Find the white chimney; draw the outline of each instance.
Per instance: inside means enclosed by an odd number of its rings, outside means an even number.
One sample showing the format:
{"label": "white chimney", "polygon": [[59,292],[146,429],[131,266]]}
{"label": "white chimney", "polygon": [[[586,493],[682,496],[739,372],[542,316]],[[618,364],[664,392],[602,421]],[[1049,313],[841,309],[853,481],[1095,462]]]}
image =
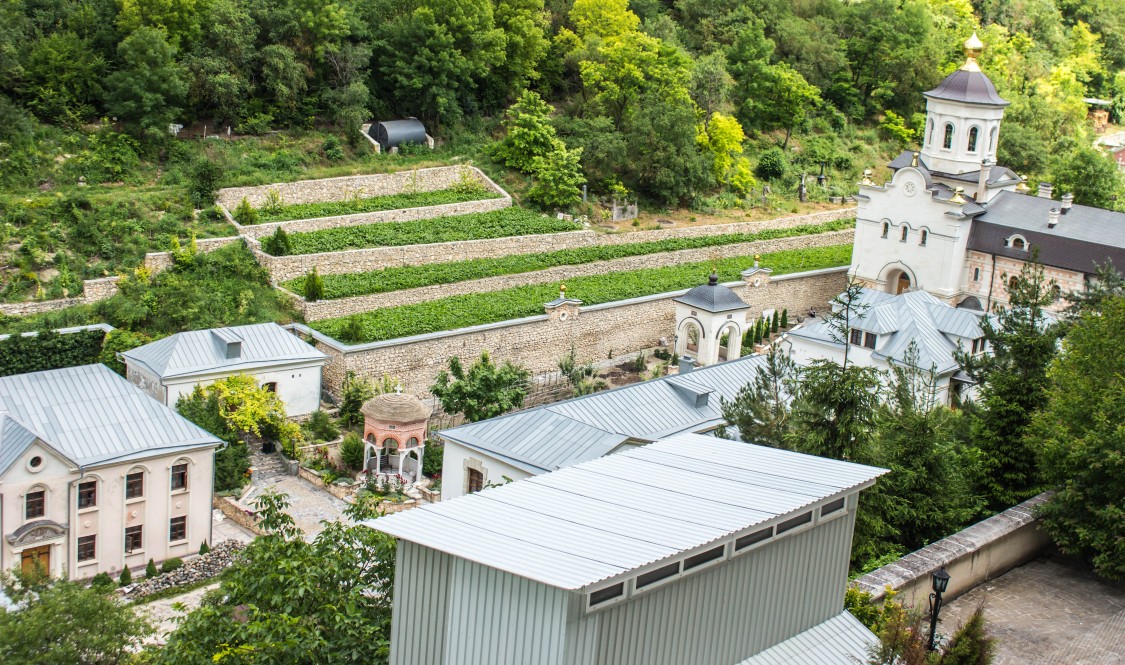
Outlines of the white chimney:
{"label": "white chimney", "polygon": [[1044,182],[1040,182],[1038,188],[1038,196],[1042,198],[1051,198],[1052,194],[1053,187],[1051,183]]}
{"label": "white chimney", "polygon": [[1062,203],[1061,206],[1061,213],[1065,215],[1068,213],[1071,208],[1074,198],[1072,193],[1064,193],[1061,198]]}
{"label": "white chimney", "polygon": [[1060,212],[1059,208],[1052,208],[1048,214],[1048,228],[1054,228],[1058,224],[1060,216]]}
{"label": "white chimney", "polygon": [[975,197],[976,202],[983,203],[987,201],[987,182],[991,169],[991,164],[990,160],[986,159],[981,162],[978,184],[977,193]]}

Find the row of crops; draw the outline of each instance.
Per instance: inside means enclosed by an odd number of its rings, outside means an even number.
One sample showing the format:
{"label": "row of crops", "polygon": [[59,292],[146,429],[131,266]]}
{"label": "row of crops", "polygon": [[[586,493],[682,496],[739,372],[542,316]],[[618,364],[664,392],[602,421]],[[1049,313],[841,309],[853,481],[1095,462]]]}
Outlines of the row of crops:
{"label": "row of crops", "polygon": [[[406,222],[386,222],[289,234],[287,240],[288,254],[299,255],[378,247],[400,246],[563,232],[579,230],[579,226],[573,222],[545,216],[524,208],[511,207],[489,212],[433,218]],[[263,240],[264,247],[272,245]]]}
{"label": "row of crops", "polygon": [[[543,305],[558,296],[558,284],[538,284],[515,287],[498,291],[455,296],[437,300],[388,308],[342,318],[324,320],[311,324],[313,328],[347,343],[364,343],[405,337],[515,319],[543,313]],[[581,299],[587,306],[689,288],[704,283],[714,264],[723,282],[740,279],[740,272],[750,265],[753,257],[733,257],[719,260],[577,278],[567,281],[568,295]],[[852,246],[848,244],[778,252],[762,255],[762,265],[772,269],[774,275],[846,265],[850,262]]]}
{"label": "row of crops", "polygon": [[[413,266],[393,267],[367,272],[322,276],[322,299],[333,299],[389,292],[432,285],[445,284],[505,275],[532,272],[559,266],[584,264],[593,262],[668,252],[815,234],[851,228],[854,224],[853,218],[812,225],[804,225],[783,229],[771,229],[750,233],[735,233],[712,236],[670,239],[659,241],[569,249],[547,252]],[[306,278],[300,277],[283,282],[282,287],[304,295]]]}
{"label": "row of crops", "polygon": [[284,205],[280,200],[267,202],[258,208],[254,222],[261,223],[318,218],[410,208],[450,204],[489,199],[500,198],[501,195],[492,190],[481,187],[472,188],[456,187],[450,189],[422,192],[412,192],[363,198],[357,197],[342,201],[330,202],[320,202]]}

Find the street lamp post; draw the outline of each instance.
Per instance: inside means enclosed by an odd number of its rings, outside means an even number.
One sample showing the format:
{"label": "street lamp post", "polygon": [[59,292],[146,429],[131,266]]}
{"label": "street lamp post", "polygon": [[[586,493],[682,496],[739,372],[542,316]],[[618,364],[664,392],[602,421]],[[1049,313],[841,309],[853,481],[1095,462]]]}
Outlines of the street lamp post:
{"label": "street lamp post", "polygon": [[943,567],[936,571],[932,575],[932,585],[933,593],[929,595],[930,603],[930,628],[929,643],[928,647],[930,651],[935,651],[935,639],[939,613],[942,606],[942,595],[947,590],[950,577]]}

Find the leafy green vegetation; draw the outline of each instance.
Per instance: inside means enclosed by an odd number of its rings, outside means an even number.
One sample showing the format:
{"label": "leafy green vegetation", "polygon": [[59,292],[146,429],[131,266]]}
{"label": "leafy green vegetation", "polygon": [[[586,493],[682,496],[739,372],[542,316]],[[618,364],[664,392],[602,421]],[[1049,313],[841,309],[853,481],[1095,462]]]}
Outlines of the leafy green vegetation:
{"label": "leafy green vegetation", "polygon": [[0,377],[37,371],[70,367],[98,362],[106,334],[102,329],[94,329],[65,334],[60,334],[52,330],[44,330],[33,336],[14,335],[0,341]]}
{"label": "leafy green vegetation", "polygon": [[472,191],[457,189],[448,189],[426,192],[405,193],[365,198],[356,198],[345,201],[283,205],[271,208],[263,206],[258,208],[257,223],[263,223],[344,215],[458,203],[477,200],[499,198],[500,194],[482,187]]}
{"label": "leafy green vegetation", "polygon": [[293,254],[307,254],[386,246],[399,246],[550,233],[579,230],[575,223],[544,216],[524,208],[510,207],[495,211],[404,222],[387,222],[302,233],[290,233],[289,239]]}
{"label": "leafy green vegetation", "polygon": [[[543,313],[543,304],[557,297],[558,285],[542,284],[516,287],[499,291],[456,296],[427,302],[381,309],[363,314],[315,322],[312,327],[350,343],[372,342],[514,319]],[[712,261],[578,278],[568,281],[568,293],[590,305],[683,289],[703,283],[712,266]],[[844,265],[850,261],[851,244],[762,254],[761,262],[774,270],[774,275]],[[740,280],[740,272],[751,264],[752,257],[733,257],[714,262],[723,281]]]}
{"label": "leafy green vegetation", "polygon": [[[324,288],[319,299],[336,299],[503,275],[531,272],[557,266],[572,265],[688,249],[694,249],[836,231],[851,227],[855,220],[847,219],[815,225],[803,225],[787,229],[778,229],[617,245],[604,245],[539,253],[414,266],[392,267],[369,272],[338,275],[318,276]],[[308,276],[285,281],[282,286],[296,293],[305,294]]]}

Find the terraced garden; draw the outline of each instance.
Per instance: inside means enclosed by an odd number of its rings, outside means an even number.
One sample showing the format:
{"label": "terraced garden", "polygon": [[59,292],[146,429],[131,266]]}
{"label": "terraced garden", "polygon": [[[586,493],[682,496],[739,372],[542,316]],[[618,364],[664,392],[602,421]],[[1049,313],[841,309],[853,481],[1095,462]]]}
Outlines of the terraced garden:
{"label": "terraced garden", "polygon": [[572,222],[545,216],[523,208],[512,207],[495,211],[401,222],[386,222],[289,234],[290,255],[332,252],[346,250],[471,240],[574,231],[581,227]]}
{"label": "terraced garden", "polygon": [[[313,328],[348,343],[374,342],[521,318],[543,313],[543,305],[558,296],[558,284],[534,284],[497,291],[454,296],[437,300],[386,308],[342,318],[328,319],[311,324]],[[568,294],[581,299],[587,306],[689,288],[701,284],[714,264],[722,281],[736,281],[752,261],[753,257],[733,257],[718,260],[568,279]],[[852,245],[846,244],[762,254],[762,262],[772,268],[774,275],[847,265],[850,261]]]}
{"label": "terraced garden", "polygon": [[[557,251],[413,266],[393,267],[368,272],[322,276],[323,299],[336,299],[513,274],[532,272],[558,266],[575,265],[635,256],[815,234],[841,230],[852,227],[854,220],[847,219],[782,229],[770,229],[756,232],[669,239],[660,241],[578,248]],[[305,293],[305,276],[283,282],[282,286],[297,293]]]}
{"label": "terraced garden", "polygon": [[336,201],[258,207],[256,223],[262,223],[319,218],[411,208],[460,203],[480,200],[501,198],[501,194],[483,187],[457,187],[448,189],[424,192],[404,193]]}

